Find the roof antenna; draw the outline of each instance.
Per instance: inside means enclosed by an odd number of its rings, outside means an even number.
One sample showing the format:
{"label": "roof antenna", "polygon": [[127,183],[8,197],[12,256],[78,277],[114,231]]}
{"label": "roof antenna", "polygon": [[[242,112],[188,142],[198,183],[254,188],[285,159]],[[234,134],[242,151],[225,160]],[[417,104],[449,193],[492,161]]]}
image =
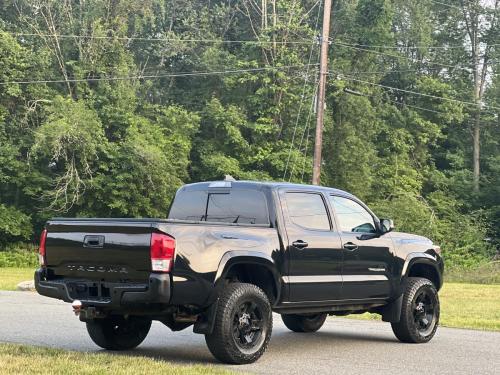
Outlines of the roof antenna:
{"label": "roof antenna", "polygon": [[236,181],[236,179],[230,175],[228,174],[226,175],[225,176],[224,181]]}

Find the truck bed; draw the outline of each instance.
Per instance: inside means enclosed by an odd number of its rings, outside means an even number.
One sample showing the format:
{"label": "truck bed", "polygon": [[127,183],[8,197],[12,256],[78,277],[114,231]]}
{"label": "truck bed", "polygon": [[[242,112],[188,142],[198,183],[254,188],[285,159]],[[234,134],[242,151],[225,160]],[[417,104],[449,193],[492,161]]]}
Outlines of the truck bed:
{"label": "truck bed", "polygon": [[[174,238],[176,242],[175,255],[172,270],[168,274],[171,304],[183,304],[204,305],[211,296],[218,267],[224,254],[231,251],[262,251],[266,249],[280,249],[276,230],[265,225],[192,221],[165,219],[116,219],[108,218],[76,219],[56,218],[47,222],[46,255],[46,280],[54,282],[70,282],[81,289],[97,288],[97,296],[102,297],[102,291],[121,286],[146,288],[154,271],[152,271],[150,249],[152,233],[164,233]],[[81,293],[72,293],[69,299],[82,298]]]}

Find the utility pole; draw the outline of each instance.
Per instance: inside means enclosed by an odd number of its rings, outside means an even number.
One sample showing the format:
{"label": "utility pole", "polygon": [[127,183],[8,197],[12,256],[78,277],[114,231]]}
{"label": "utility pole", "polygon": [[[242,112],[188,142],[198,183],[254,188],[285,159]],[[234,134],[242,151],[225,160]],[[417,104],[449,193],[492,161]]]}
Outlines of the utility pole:
{"label": "utility pole", "polygon": [[324,117],[325,101],[326,81],[328,73],[328,57],[329,35],[332,0],[325,0],[324,4],[323,25],[322,36],[320,41],[321,47],[319,81],[317,104],[317,120],[315,136],[314,156],[313,165],[313,173],[312,184],[319,185],[320,179],[322,156],[322,141]]}

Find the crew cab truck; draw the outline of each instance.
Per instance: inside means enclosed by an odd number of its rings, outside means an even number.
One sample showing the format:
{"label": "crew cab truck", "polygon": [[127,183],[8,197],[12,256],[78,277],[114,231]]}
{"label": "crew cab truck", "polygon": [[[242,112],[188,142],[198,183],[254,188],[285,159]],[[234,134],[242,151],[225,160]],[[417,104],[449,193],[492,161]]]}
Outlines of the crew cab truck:
{"label": "crew cab truck", "polygon": [[378,218],[363,202],[345,191],[325,187],[269,182],[215,181],[185,185],[178,190],[166,219],[55,219],[48,221],[41,237],[40,252],[41,267],[35,272],[35,285],[39,294],[72,303],[74,311],[86,325],[89,335],[98,346],[111,350],[127,350],[138,346],[148,334],[153,319],[176,331],[192,326],[195,333],[204,334],[209,349],[216,358],[226,363],[243,364],[256,361],[267,348],[272,332],[272,312],[280,313],[285,326],[295,332],[315,332],[322,326],[327,316],[369,312],[381,314],[383,320],[391,323],[395,335],[401,342],[424,343],[433,337],[438,326],[440,309],[438,291],[442,287],[443,263],[439,247],[424,237],[393,231],[392,220]]}

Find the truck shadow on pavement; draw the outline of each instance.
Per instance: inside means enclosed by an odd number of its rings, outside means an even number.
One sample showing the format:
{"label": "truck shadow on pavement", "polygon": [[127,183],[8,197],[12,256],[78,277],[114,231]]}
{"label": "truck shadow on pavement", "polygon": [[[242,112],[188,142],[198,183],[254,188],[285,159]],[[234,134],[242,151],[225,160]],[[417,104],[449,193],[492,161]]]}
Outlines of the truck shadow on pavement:
{"label": "truck shadow on pavement", "polygon": [[[343,348],[347,346],[351,347],[353,351],[357,351],[355,343],[364,344],[368,341],[372,342],[402,345],[397,340],[368,332],[361,333],[327,332],[305,333],[280,332],[273,335],[269,346],[265,354],[259,362],[276,359],[275,355],[279,356],[278,360],[283,360],[285,355],[292,358],[299,353],[302,356],[308,357],[307,352],[313,353],[323,346]],[[144,356],[180,364],[222,364],[214,359],[205,344],[205,340],[201,335],[197,341],[190,340],[174,339],[175,334],[166,338],[165,346],[161,346],[156,343],[154,348],[146,343],[132,351],[114,352],[118,355],[139,356]]]}

